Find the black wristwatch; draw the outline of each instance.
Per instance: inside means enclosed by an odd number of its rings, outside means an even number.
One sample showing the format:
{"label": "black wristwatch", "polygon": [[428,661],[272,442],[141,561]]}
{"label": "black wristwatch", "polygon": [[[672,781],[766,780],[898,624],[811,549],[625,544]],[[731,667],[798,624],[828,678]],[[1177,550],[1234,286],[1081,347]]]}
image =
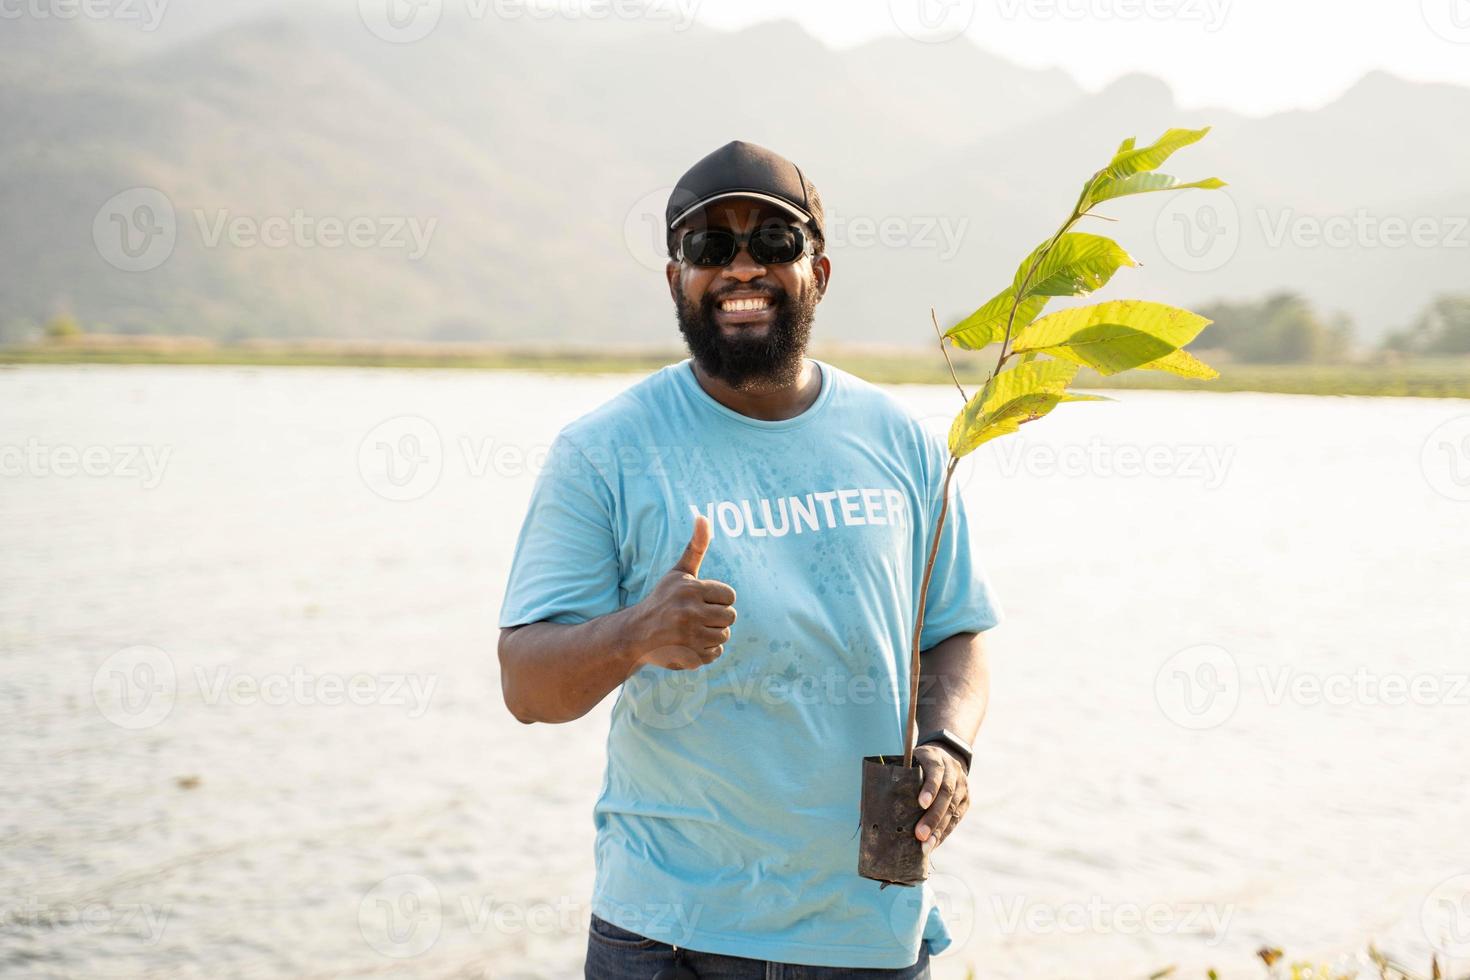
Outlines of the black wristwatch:
{"label": "black wristwatch", "polygon": [[943,729],[923,734],[919,737],[917,743],[919,745],[938,743],[944,746],[963,763],[966,774],[970,772],[973,750],[968,743],[951,730]]}

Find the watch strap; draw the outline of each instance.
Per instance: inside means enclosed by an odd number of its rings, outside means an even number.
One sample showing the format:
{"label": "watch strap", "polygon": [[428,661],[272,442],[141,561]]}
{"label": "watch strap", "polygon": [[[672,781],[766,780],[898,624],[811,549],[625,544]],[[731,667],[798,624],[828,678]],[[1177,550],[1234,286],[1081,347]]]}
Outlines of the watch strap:
{"label": "watch strap", "polygon": [[971,766],[973,752],[969,744],[962,739],[955,733],[947,729],[939,729],[920,735],[916,744],[921,745],[938,743],[943,745],[962,761],[967,776]]}

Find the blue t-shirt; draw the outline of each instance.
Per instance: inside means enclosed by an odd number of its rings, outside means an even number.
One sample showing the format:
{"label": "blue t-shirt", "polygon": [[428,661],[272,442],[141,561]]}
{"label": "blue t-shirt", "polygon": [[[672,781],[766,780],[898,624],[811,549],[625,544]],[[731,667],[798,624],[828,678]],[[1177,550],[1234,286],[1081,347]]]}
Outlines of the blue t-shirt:
{"label": "blue t-shirt", "polygon": [[[951,942],[928,889],[886,888],[857,874],[861,759],[901,753],[908,700],[908,657],[924,562],[938,512],[947,450],[900,401],[868,382],[818,360],[823,385],[815,402],[798,417],[759,421],[724,407],[701,388],[688,359],[657,371],[561,430],[537,479],[518,542],[498,623],[503,627],[539,621],[579,623],[640,602],[679,558],[690,538],[695,511],[709,515],[714,533],[699,575],[734,587],[737,617],[721,658],[694,672],[643,667],[624,683],[612,710],[604,785],[595,809],[597,870],[591,911],[624,929],[694,950],[798,964],[892,969],[913,964],[925,937],[937,953]],[[964,504],[951,486],[951,503],[935,565],[921,643],[925,650],[952,635],[996,626],[1001,612],[972,549]]]}

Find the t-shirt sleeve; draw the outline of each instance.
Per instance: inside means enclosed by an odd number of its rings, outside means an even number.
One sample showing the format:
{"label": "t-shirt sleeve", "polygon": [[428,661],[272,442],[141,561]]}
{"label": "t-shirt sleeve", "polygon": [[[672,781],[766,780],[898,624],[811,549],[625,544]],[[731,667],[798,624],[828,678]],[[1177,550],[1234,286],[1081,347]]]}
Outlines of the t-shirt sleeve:
{"label": "t-shirt sleeve", "polygon": [[500,628],[541,621],[575,624],[616,611],[621,607],[621,576],[614,522],[614,498],[607,481],[572,440],[561,433],[551,445],[546,464],[536,479],[526,516],[519,533],[499,617]]}
{"label": "t-shirt sleeve", "polygon": [[[929,588],[920,645],[924,651],[960,632],[981,632],[996,626],[1002,618],[1002,609],[976,552],[966,507],[956,479],[952,479],[949,490],[949,507],[941,537]],[[924,447],[927,453],[927,475],[930,481],[930,515],[926,526],[924,549],[919,558],[918,571],[920,577],[941,507],[941,491],[948,454],[935,436],[925,433]]]}

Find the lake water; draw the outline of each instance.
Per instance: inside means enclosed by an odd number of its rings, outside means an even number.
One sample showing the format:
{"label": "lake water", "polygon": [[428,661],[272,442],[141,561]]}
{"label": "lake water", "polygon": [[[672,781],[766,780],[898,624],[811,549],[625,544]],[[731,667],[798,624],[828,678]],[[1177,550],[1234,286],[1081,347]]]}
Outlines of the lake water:
{"label": "lake water", "polygon": [[[47,977],[579,977],[592,859],[591,807],[600,784],[607,704],[570,726],[519,726],[500,704],[495,652],[497,602],[540,455],[560,426],[637,379],[505,373],[146,367],[0,369],[0,975]],[[935,856],[935,885],[960,942],[935,964],[939,977],[1141,977],[1172,963],[1258,977],[1257,946],[1347,963],[1371,941],[1424,968],[1432,943],[1470,966],[1470,401],[1121,392],[1117,403],[1071,405],[983,451],[960,471],[976,539],[1009,619],[991,635],[994,702],[978,743],[970,817]],[[937,425],[959,407],[953,387],[894,388]]]}

